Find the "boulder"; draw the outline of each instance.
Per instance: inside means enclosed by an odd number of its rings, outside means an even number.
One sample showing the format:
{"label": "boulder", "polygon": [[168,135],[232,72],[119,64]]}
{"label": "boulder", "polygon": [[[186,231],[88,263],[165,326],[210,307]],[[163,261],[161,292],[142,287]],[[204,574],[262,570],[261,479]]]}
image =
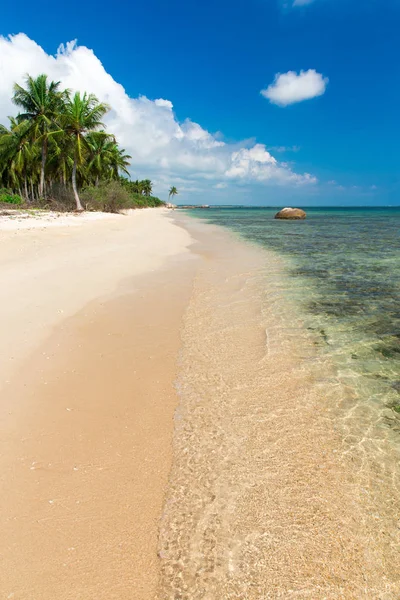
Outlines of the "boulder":
{"label": "boulder", "polygon": [[306,218],[306,213],[302,209],[285,207],[281,210],[275,215],[275,219],[296,220],[302,220]]}

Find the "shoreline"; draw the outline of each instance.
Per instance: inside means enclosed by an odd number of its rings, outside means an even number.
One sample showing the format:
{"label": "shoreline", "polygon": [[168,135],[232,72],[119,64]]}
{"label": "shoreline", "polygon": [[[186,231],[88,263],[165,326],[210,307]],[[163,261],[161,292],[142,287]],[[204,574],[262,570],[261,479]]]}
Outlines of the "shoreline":
{"label": "shoreline", "polygon": [[366,599],[372,598],[395,599],[400,595],[400,579],[397,569],[400,538],[398,524],[399,503],[394,482],[384,481],[381,464],[369,455],[360,462],[342,425],[342,408],[347,391],[342,387],[333,363],[319,349],[286,291],[286,276],[279,255],[250,242],[223,228],[182,216],[180,220],[197,241],[196,249],[208,259],[199,265],[190,304],[185,314],[178,385],[180,396],[175,433],[173,466],[160,537],[162,572],[158,600],[215,598],[257,600],[261,598]]}
{"label": "shoreline", "polygon": [[[377,512],[377,498],[368,498],[351,455],[347,457],[331,406],[341,399],[331,363],[319,355],[310,336],[296,315],[287,296],[279,256],[240,239],[236,234],[179,213],[153,209],[129,217],[87,224],[83,227],[14,233],[3,239],[10,251],[7,260],[3,252],[3,306],[15,305],[2,318],[7,335],[0,348],[3,403],[0,418],[6,433],[0,468],[3,488],[8,490],[0,509],[5,537],[0,551],[6,558],[4,594],[17,599],[118,599],[129,594],[137,600],[265,598],[396,598],[400,585],[396,569],[396,534]],[[63,299],[64,312],[57,312]]]}

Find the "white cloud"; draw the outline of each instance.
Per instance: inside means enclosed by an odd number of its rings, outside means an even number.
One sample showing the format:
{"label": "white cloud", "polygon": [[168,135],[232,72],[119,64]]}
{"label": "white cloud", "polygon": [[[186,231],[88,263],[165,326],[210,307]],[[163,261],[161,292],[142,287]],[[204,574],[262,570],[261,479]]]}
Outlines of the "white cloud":
{"label": "white cloud", "polygon": [[291,171],[289,167],[283,163],[279,163],[266,149],[264,145],[260,144],[255,144],[252,149],[243,148],[237,151],[232,154],[232,165],[225,174],[230,178],[265,181],[273,178],[277,183],[286,183],[289,181],[297,184],[312,183],[316,183],[316,178],[308,174],[299,175]]}
{"label": "white cloud", "polygon": [[35,76],[44,72],[53,80],[60,80],[63,87],[95,93],[100,100],[108,103],[112,108],[105,119],[106,126],[114,133],[121,144],[132,157],[132,171],[135,176],[150,176],[156,183],[156,191],[165,190],[172,182],[188,189],[207,187],[209,180],[216,184],[243,182],[293,184],[315,183],[315,178],[308,174],[296,174],[289,166],[279,162],[269,153],[264,145],[258,144],[249,147],[246,142],[239,144],[228,144],[190,119],[180,122],[176,118],[171,100],[161,98],[152,100],[144,96],[133,98],[128,96],[122,85],[118,84],[105,69],[92,50],[72,42],[60,46],[55,56],[48,55],[40,46],[24,34],[0,38],[0,123],[7,123],[7,116],[16,114],[17,109],[11,102],[12,88],[15,81],[23,85],[26,73]]}
{"label": "white cloud", "polygon": [[157,106],[166,108],[170,110],[174,109],[173,108],[173,105],[171,101],[163,99],[156,99],[154,102],[156,105]]}
{"label": "white cloud", "polygon": [[295,71],[290,71],[284,74],[276,74],[273,84],[269,85],[267,89],[262,90],[261,94],[271,102],[280,106],[285,106],[323,95],[329,80],[314,69],[306,71],[300,71],[299,75]]}
{"label": "white cloud", "polygon": [[294,146],[274,146],[269,148],[271,151],[279,153],[293,152],[296,153],[300,151],[300,146],[292,145]]}

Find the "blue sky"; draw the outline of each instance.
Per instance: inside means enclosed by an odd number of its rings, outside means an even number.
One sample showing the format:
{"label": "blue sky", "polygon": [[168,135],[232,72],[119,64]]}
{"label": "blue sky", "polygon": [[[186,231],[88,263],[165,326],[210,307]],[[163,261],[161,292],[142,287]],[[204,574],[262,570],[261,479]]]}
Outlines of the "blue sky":
{"label": "blue sky", "polygon": [[[50,55],[55,55],[60,44],[77,39],[79,46],[91,49],[115,82],[121,84],[130,98],[166,99],[173,104],[174,123],[197,123],[217,141],[188,149],[187,140],[193,140],[193,128],[184,132],[185,142],[165,147],[165,158],[157,148],[157,161],[130,148],[128,139],[123,142],[134,155],[133,176],[153,176],[161,193],[176,180],[181,202],[196,202],[311,205],[320,204],[400,204],[400,188],[398,140],[400,132],[399,109],[400,82],[399,53],[400,0],[318,0],[293,7],[293,0],[251,0],[233,3],[222,0],[195,2],[149,0],[145,2],[118,4],[111,11],[109,3],[97,3],[94,18],[91,3],[81,3],[78,14],[70,18],[64,4],[41,2],[40,11],[30,2],[20,0],[17,12],[13,3],[2,6],[1,33],[4,37],[22,32]],[[259,92],[273,84],[276,75],[293,71],[297,75],[310,69],[329,81],[320,96],[284,106],[275,104]],[[221,166],[214,172],[208,164],[215,156],[220,161],[220,153],[240,153],[229,166]],[[258,167],[266,164],[258,143],[278,161],[261,176]],[[13,74],[17,80],[24,71],[24,59],[19,51],[18,69]],[[145,133],[132,131],[132,137],[145,140],[149,135],[149,123]],[[152,103],[142,119],[157,119]],[[173,163],[169,158],[174,153],[187,157]],[[195,157],[206,165],[198,173]],[[255,148],[255,152],[246,155],[243,149]],[[32,68],[27,58],[26,70]],[[171,122],[165,126],[171,132]]]}

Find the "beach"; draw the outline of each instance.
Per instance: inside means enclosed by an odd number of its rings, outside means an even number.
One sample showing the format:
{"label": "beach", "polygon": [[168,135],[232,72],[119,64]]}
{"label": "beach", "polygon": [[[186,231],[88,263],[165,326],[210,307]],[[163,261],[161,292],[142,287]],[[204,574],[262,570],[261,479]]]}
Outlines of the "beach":
{"label": "beach", "polygon": [[[346,399],[332,358],[322,352],[287,286],[284,261],[277,252],[262,248],[221,227],[166,209],[150,209],[89,221],[75,216],[58,226],[0,228],[1,298],[1,335],[0,356],[2,445],[0,463],[2,494],[0,516],[2,525],[0,594],[3,598],[42,600],[58,599],[213,600],[286,598],[315,599],[396,599],[400,596],[398,502],[392,464],[386,471],[368,453],[360,465],[360,453],[350,451],[344,437],[351,435],[340,426]],[[352,429],[353,447],[358,447],[356,428]]]}
{"label": "beach", "polygon": [[2,574],[0,578],[0,597],[22,599],[133,597],[143,599],[154,597],[158,570],[157,546],[160,514],[171,461],[171,443],[176,396],[174,383],[181,317],[189,295],[194,262],[188,251],[189,235],[166,219],[162,210],[142,210],[127,216],[114,216],[91,221],[78,217],[64,218],[60,226],[26,228],[0,231],[1,257],[1,429],[1,540]]}

